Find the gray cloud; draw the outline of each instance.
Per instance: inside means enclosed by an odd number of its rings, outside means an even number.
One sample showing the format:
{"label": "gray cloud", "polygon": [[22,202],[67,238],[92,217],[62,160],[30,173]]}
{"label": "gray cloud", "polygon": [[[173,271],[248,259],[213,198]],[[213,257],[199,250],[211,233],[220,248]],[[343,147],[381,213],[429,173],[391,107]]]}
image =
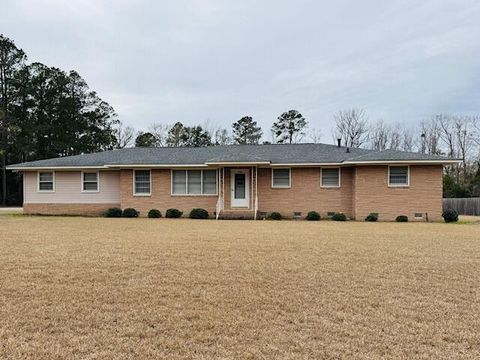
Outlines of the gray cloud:
{"label": "gray cloud", "polygon": [[365,108],[371,119],[382,118],[387,121],[414,123],[437,112],[479,112],[480,84],[480,5],[477,0],[374,1],[269,1],[181,0],[175,1],[3,0],[0,16],[0,31],[15,40],[29,55],[30,60],[79,71],[93,89],[115,107],[122,120],[139,128],[147,127],[150,123],[181,121],[190,124],[207,120],[226,126],[243,115],[253,115],[266,130],[280,113],[291,108],[299,109],[314,127],[329,133],[333,115],[337,110],[352,106]]}

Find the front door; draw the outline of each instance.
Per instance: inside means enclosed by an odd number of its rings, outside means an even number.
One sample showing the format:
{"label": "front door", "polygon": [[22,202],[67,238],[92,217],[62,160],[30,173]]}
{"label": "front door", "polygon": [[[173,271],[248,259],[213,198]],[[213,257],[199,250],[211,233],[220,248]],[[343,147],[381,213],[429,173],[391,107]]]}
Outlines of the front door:
{"label": "front door", "polygon": [[249,208],[249,174],[248,170],[231,170],[231,208]]}

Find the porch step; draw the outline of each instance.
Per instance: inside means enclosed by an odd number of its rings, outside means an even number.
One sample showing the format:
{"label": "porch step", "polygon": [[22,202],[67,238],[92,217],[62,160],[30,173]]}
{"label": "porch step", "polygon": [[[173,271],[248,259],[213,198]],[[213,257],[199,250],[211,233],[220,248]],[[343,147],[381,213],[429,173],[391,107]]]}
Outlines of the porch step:
{"label": "porch step", "polygon": [[254,211],[252,210],[222,210],[219,215],[219,219],[226,220],[253,220],[254,218]]}

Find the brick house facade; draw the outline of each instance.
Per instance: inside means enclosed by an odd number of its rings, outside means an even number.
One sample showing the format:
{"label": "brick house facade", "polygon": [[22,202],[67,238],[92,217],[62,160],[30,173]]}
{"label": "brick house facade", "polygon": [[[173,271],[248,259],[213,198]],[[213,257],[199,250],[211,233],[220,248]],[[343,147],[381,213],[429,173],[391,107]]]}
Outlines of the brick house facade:
{"label": "brick house facade", "polygon": [[[205,208],[212,217],[228,218],[237,216],[253,218],[276,211],[286,218],[303,217],[311,210],[319,212],[323,218],[337,212],[342,212],[352,219],[362,220],[370,213],[378,213],[379,220],[390,221],[401,215],[407,215],[411,220],[424,221],[441,221],[443,166],[456,160],[437,158],[416,158],[410,153],[394,153],[395,159],[371,159],[379,154],[363,151],[341,150],[333,146],[316,147],[312,144],[308,150],[325,150],[337,153],[330,162],[292,161],[291,152],[304,151],[305,145],[291,145],[246,147],[217,147],[197,149],[199,153],[220,149],[225,150],[236,149],[227,159],[175,160],[175,164],[165,164],[173,155],[178,156],[174,149],[163,150],[153,149],[146,155],[139,150],[129,150],[142,160],[141,156],[151,156],[150,152],[161,157],[166,151],[171,156],[156,163],[149,159],[130,164],[76,164],[59,166],[60,160],[27,163],[9,167],[24,172],[24,212],[28,214],[77,215],[100,215],[110,207],[135,208],[145,215],[152,209],[158,209],[164,214],[168,208],[179,208],[186,216],[192,208]],[[284,163],[266,158],[265,149],[290,150]],[[337,156],[351,156],[353,151],[356,160],[346,158],[339,161]],[[238,154],[239,149],[251,150],[250,154]],[[180,148],[179,153],[188,151]],[[256,157],[259,152],[263,157]]]}

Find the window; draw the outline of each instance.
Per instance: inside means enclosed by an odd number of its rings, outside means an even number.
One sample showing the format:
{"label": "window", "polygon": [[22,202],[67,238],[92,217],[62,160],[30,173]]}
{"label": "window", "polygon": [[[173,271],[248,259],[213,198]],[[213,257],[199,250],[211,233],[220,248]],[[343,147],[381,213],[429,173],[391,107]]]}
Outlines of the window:
{"label": "window", "polygon": [[82,179],[82,192],[98,192],[99,190],[98,179],[99,175],[98,172],[83,172],[81,173]]}
{"label": "window", "polygon": [[55,186],[54,181],[55,183],[55,177],[54,172],[39,172],[38,175],[38,191],[41,192],[54,192],[55,190]]}
{"label": "window", "polygon": [[217,170],[172,170],[172,195],[217,195]]}
{"label": "window", "polygon": [[284,168],[280,169],[272,169],[272,187],[275,188],[290,188],[291,184],[291,169],[287,168]]}
{"label": "window", "polygon": [[207,194],[212,195],[216,194],[216,187],[217,175],[216,171],[203,171],[203,194]]}
{"label": "window", "polygon": [[389,186],[409,186],[409,167],[407,166],[390,166],[389,169],[389,183],[388,181]]}
{"label": "window", "polygon": [[151,175],[150,170],[134,170],[134,195],[143,196],[147,196],[151,194]]}
{"label": "window", "polygon": [[321,187],[340,187],[340,168],[321,168]]}

